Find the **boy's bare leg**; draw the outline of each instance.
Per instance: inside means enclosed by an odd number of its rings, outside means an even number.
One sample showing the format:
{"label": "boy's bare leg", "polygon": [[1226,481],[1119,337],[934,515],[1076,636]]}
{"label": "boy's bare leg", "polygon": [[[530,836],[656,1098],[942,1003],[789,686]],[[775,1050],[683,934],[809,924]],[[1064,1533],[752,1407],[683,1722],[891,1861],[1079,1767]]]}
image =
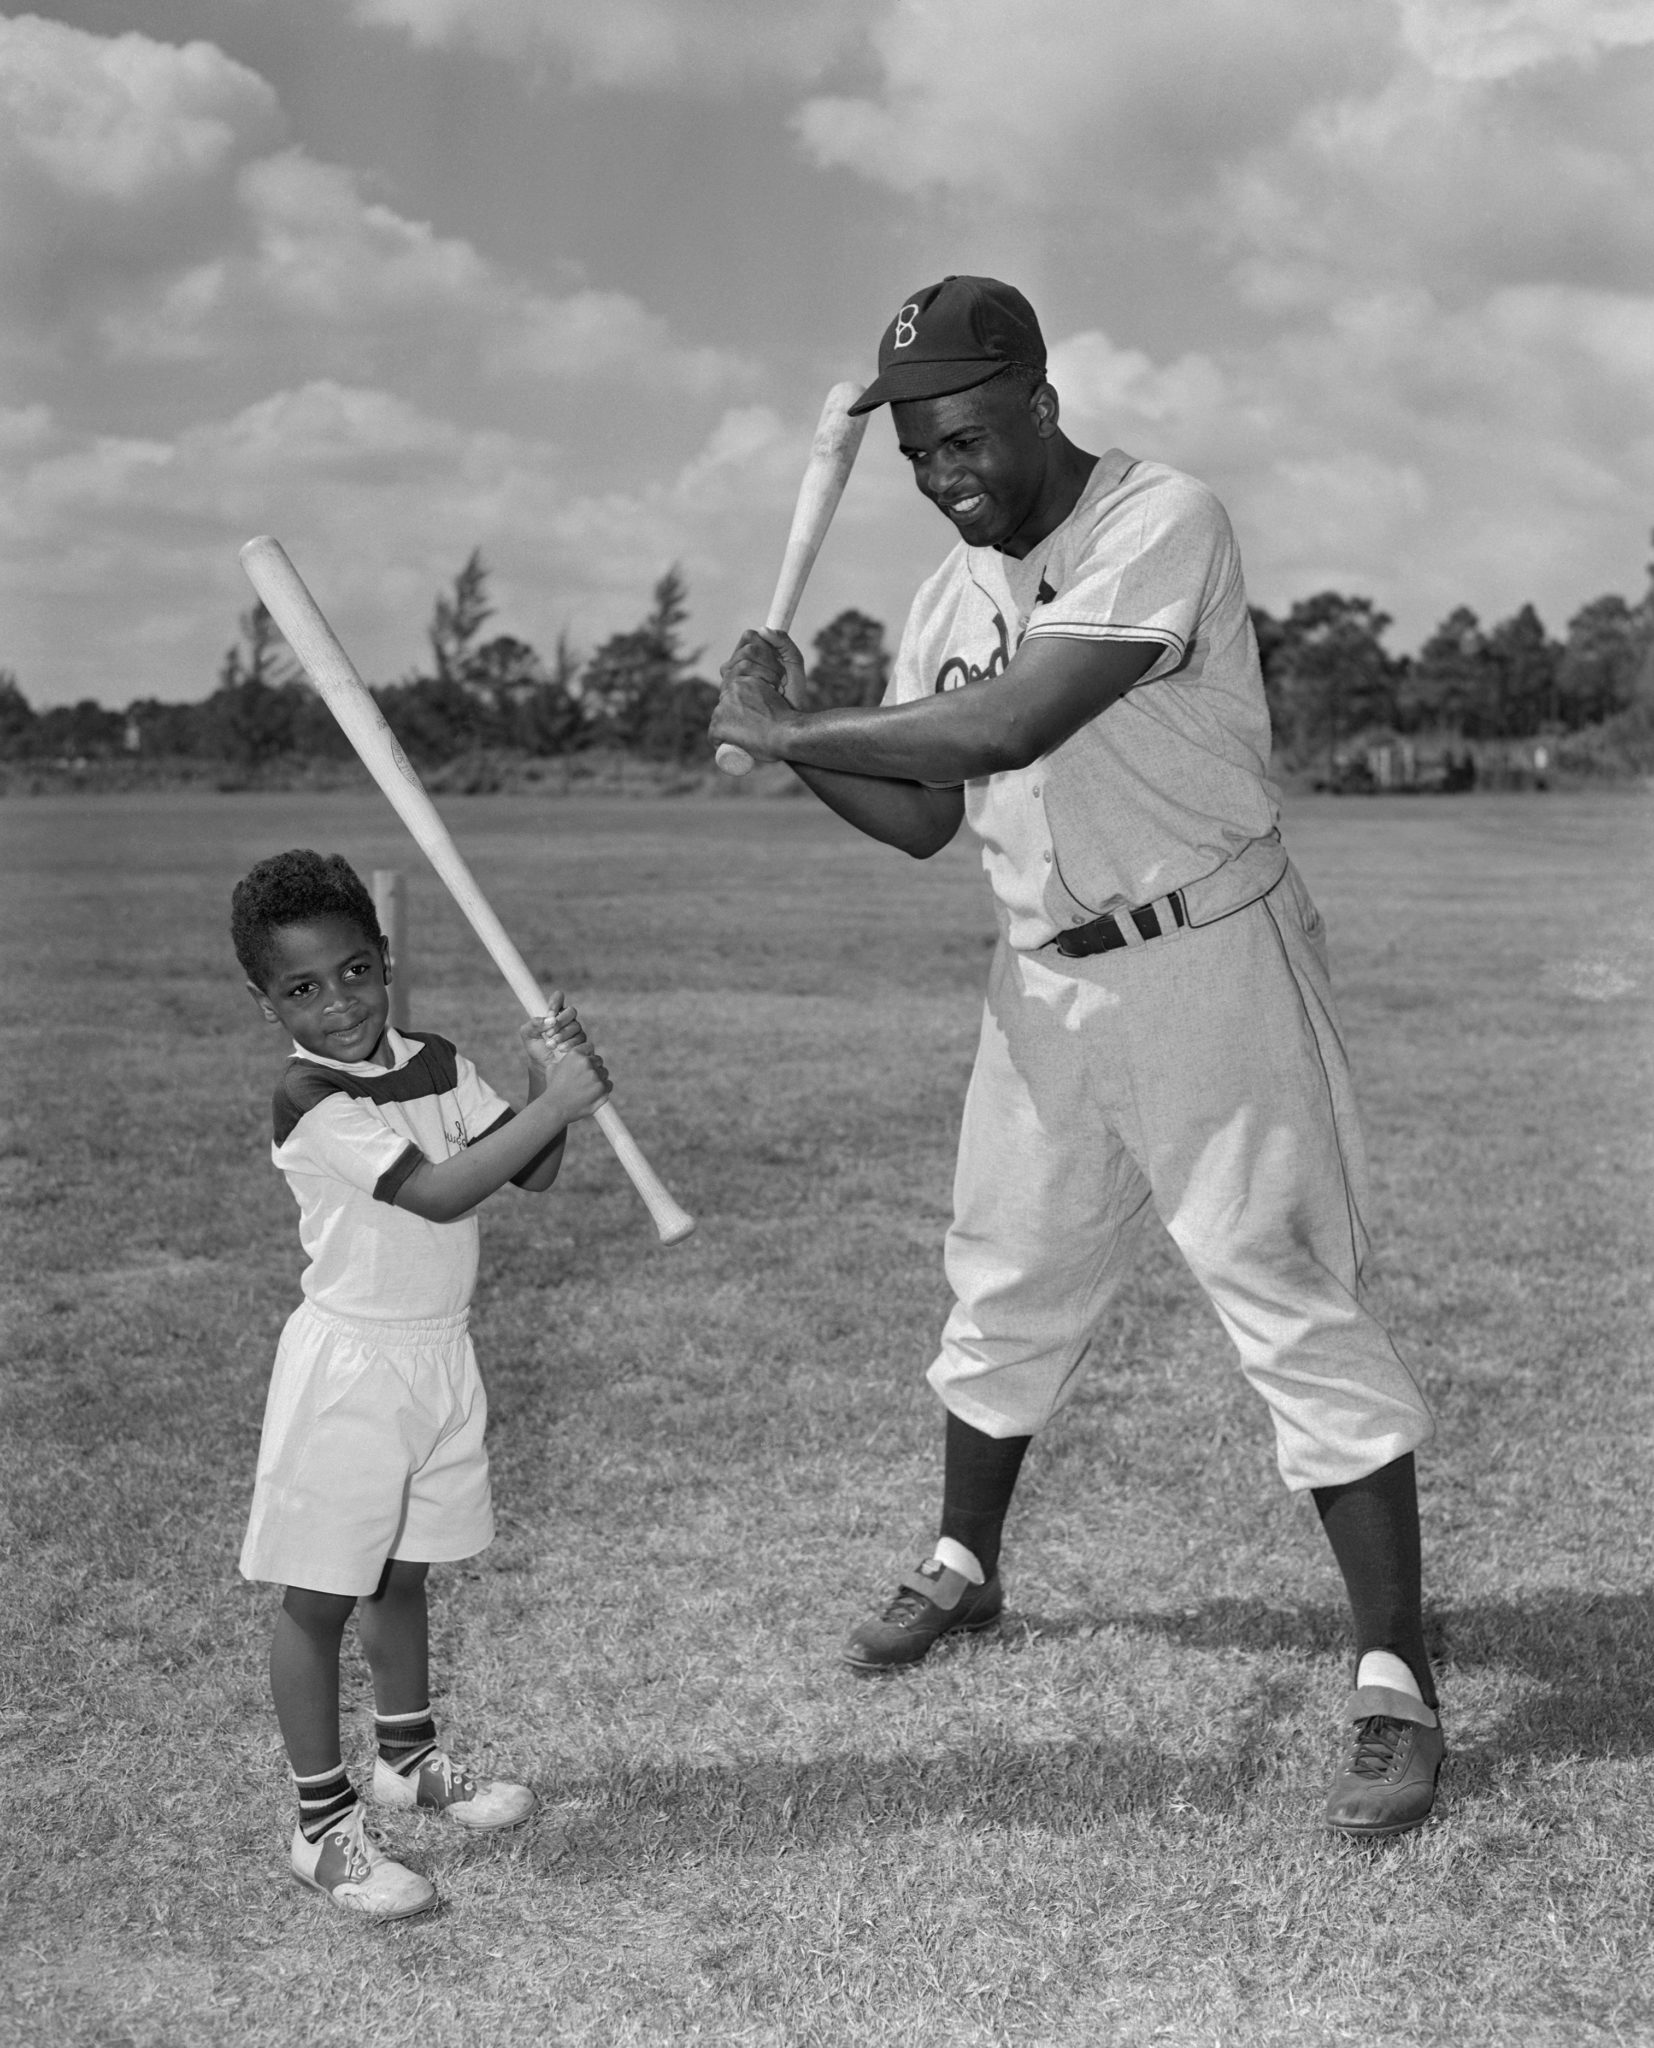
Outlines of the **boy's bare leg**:
{"label": "boy's bare leg", "polygon": [[400,1918],[427,1910],[436,1900],[435,1887],[422,1875],[389,1858],[364,1829],[360,1802],[341,1761],[339,1710],[339,1651],[344,1628],[357,1598],[289,1586],[276,1622],[270,1661],[272,1694],[299,1801],[298,1823],[289,1856],[293,1870],[304,1884],[328,1894],[335,1904],[377,1921]]}
{"label": "boy's bare leg", "polygon": [[377,1803],[395,1808],[429,1807],[469,1830],[489,1831],[516,1826],[534,1810],[535,1798],[529,1787],[502,1780],[481,1780],[441,1747],[429,1702],[427,1564],[391,1560],[374,1595],[360,1602],[357,1626],[374,1682],[377,1753],[371,1795]]}
{"label": "boy's bare leg", "polygon": [[361,1602],[357,1614],[358,1632],[372,1676],[376,1709],[380,1716],[408,1715],[429,1708],[428,1612],[426,1594],[427,1564],[389,1560],[376,1592]]}
{"label": "boy's bare leg", "polygon": [[276,1622],[270,1654],[270,1681],[277,1718],[291,1768],[297,1777],[310,1778],[341,1767],[339,1712],[339,1655],[343,1630],[356,1603],[354,1596],[330,1594],[289,1586]]}

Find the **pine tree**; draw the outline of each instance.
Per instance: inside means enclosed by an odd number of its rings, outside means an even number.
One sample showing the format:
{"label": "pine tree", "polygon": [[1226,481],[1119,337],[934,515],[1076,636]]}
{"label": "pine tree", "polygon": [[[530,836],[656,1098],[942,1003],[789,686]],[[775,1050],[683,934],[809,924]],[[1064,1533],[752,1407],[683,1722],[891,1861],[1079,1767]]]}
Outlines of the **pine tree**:
{"label": "pine tree", "polygon": [[[691,709],[697,712],[711,686],[688,676],[701,651],[684,653],[681,630],[688,616],[687,589],[680,569],[673,564],[654,585],[651,610],[638,627],[612,636],[595,650],[580,677],[579,698],[594,737],[608,745],[644,751],[662,758],[683,758],[690,749]],[[693,689],[692,699],[680,694]]]}
{"label": "pine tree", "polygon": [[1476,613],[1466,606],[1456,607],[1423,644],[1410,665],[1405,692],[1407,713],[1412,728],[1433,728],[1467,737],[1481,736],[1491,686],[1488,674],[1488,643]]}

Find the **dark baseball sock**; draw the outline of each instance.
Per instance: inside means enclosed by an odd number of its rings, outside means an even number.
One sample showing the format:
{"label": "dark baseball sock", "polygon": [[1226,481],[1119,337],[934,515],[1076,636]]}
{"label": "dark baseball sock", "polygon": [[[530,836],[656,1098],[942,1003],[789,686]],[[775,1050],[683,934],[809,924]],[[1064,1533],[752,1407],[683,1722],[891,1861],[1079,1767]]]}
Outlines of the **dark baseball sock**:
{"label": "dark baseball sock", "polygon": [[379,1757],[401,1776],[410,1776],[436,1748],[436,1728],[429,1706],[420,1710],[397,1715],[375,1714],[376,1743]]}
{"label": "dark baseball sock", "polygon": [[1003,1526],[1030,1436],[994,1438],[968,1424],[950,1411],[946,1422],[943,1503],[939,1536],[953,1539],[971,1551],[988,1579],[994,1575],[999,1559]]}
{"label": "dark baseball sock", "polygon": [[1409,1453],[1374,1472],[1349,1483],[1312,1489],[1314,1501],[1345,1582],[1354,1620],[1358,1659],[1370,1650],[1387,1650],[1404,1661],[1417,1679],[1425,1704],[1435,1709],[1437,1699],[1423,1634],[1421,1594],[1421,1546],[1414,1457]]}
{"label": "dark baseball sock", "polygon": [[346,1820],[359,1803],[358,1797],[342,1765],[309,1777],[292,1776],[298,1797],[300,1830],[307,1841],[316,1842],[332,1828]]}

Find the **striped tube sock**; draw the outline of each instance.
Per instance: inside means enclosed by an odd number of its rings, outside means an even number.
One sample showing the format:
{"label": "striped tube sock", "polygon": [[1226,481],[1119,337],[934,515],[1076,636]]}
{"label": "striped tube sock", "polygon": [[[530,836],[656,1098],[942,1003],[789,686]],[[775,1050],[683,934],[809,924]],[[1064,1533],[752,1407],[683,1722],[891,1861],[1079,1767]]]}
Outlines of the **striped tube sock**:
{"label": "striped tube sock", "polygon": [[348,1817],[360,1801],[344,1769],[342,1765],[309,1777],[291,1774],[299,1799],[299,1828],[307,1841],[316,1842],[340,1821]]}
{"label": "striped tube sock", "polygon": [[412,1776],[421,1764],[436,1748],[436,1729],[429,1705],[415,1712],[393,1715],[375,1713],[375,1734],[379,1757],[400,1776]]}

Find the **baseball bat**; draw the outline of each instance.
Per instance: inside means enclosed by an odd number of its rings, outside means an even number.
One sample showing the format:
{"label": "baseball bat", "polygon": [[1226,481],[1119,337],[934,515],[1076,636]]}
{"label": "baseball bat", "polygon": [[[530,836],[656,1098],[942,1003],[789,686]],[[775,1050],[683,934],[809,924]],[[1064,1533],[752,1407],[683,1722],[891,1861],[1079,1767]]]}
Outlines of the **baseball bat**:
{"label": "baseball bat", "polygon": [[[263,535],[243,545],[239,557],[248,578],[359,756],[434,868],[528,1014],[535,1018],[547,1013],[546,997],[484,896],[380,710],[280,543]],[[649,1210],[662,1242],[673,1245],[692,1233],[695,1219],[674,1200],[611,1104],[605,1100],[593,1116]]]}
{"label": "baseball bat", "polygon": [[[801,482],[780,572],[764,625],[770,631],[788,632],[808,577],[842,495],[867,425],[867,416],[851,417],[847,411],[860,389],[853,381],[836,384],[827,395]],[[716,765],[728,775],[744,775],[755,766],[753,757],[740,747],[726,742],[717,748]]]}

